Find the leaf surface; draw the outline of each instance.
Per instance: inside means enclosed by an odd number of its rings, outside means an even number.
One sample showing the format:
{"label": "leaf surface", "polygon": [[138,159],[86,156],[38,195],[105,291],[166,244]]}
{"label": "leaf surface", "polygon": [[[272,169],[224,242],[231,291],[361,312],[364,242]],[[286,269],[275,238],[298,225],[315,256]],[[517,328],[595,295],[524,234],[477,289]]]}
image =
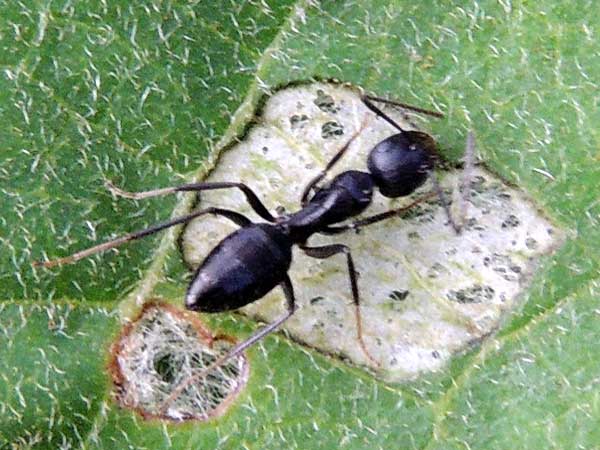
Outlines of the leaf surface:
{"label": "leaf surface", "polygon": [[[337,448],[594,448],[598,441],[598,295],[600,195],[598,65],[600,19],[591,4],[481,2],[445,5],[434,2],[373,1],[357,2],[311,2],[203,3],[166,2],[139,4],[91,2],[5,3],[0,6],[0,179],[2,195],[0,229],[1,360],[0,446],[112,448]],[[402,385],[387,386],[363,373],[274,336],[250,351],[252,374],[247,391],[225,417],[205,424],[168,425],[144,420],[113,404],[106,364],[109,344],[118,332],[119,321],[130,314],[136,293],[158,295],[180,304],[186,276],[174,244],[176,232],[149,239],[71,265],[49,270],[31,269],[32,260],[69,254],[115,235],[142,228],[190,207],[190,199],[163,198],[137,202],[113,198],[103,187],[105,178],[131,191],[176,184],[202,175],[221,149],[249,123],[264,91],[311,78],[346,80],[371,92],[423,106],[438,104],[449,116],[431,127],[447,157],[459,157],[468,128],[476,132],[481,157],[492,170],[531,194],[552,219],[569,232],[568,242],[541,266],[519,312],[511,316],[497,335],[455,360],[445,371]],[[244,337],[253,326],[235,318],[209,319],[221,329]]]}

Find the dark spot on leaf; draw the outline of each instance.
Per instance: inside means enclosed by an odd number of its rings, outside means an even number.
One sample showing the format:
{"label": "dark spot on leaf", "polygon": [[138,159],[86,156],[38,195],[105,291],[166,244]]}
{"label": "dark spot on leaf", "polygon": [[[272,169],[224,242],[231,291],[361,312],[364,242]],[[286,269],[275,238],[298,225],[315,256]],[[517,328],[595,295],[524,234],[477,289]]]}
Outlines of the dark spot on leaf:
{"label": "dark spot on leaf", "polygon": [[447,298],[451,301],[463,304],[476,303],[480,303],[483,301],[491,301],[494,297],[495,291],[491,286],[476,284],[470,287],[458,290],[452,290],[447,294]]}
{"label": "dark spot on leaf", "polygon": [[473,177],[473,178],[471,182],[471,191],[474,193],[481,193],[485,191],[485,187],[486,179],[482,176],[476,175],[478,176]]}
{"label": "dark spot on leaf", "polygon": [[517,227],[520,223],[520,221],[517,216],[516,216],[512,214],[505,219],[501,225],[503,229],[509,228],[513,228]]}
{"label": "dark spot on leaf", "polygon": [[430,278],[437,278],[442,272],[446,272],[446,269],[441,263],[437,262],[432,265],[432,267],[428,270],[427,275]]}
{"label": "dark spot on leaf", "polygon": [[419,233],[415,231],[413,231],[408,233],[408,238],[412,240],[417,240],[421,239],[421,237]]}
{"label": "dark spot on leaf", "polygon": [[479,225],[477,219],[473,217],[470,217],[466,222],[464,226],[465,229],[469,230],[484,231],[485,227],[481,225]]}
{"label": "dark spot on leaf", "polygon": [[318,296],[311,299],[310,300],[310,304],[313,305],[318,303],[325,299],[322,296]]}
{"label": "dark spot on leaf", "polygon": [[309,120],[308,116],[304,114],[300,115],[294,115],[290,117],[290,121],[291,129],[294,130],[302,128]]}
{"label": "dark spot on leaf", "polygon": [[389,296],[389,298],[395,301],[401,301],[405,300],[408,296],[410,292],[407,290],[394,290]]}
{"label": "dark spot on leaf", "polygon": [[314,101],[314,104],[320,109],[325,112],[336,114],[339,110],[339,107],[335,106],[335,102],[333,97],[327,94],[322,90],[317,90],[317,97]]}
{"label": "dark spot on leaf", "polygon": [[536,239],[529,237],[525,239],[525,244],[528,249],[532,250],[536,249],[538,244]]}
{"label": "dark spot on leaf", "polygon": [[334,121],[330,121],[323,124],[322,129],[321,135],[323,139],[327,139],[336,136],[340,136],[344,134],[344,130],[342,125]]}

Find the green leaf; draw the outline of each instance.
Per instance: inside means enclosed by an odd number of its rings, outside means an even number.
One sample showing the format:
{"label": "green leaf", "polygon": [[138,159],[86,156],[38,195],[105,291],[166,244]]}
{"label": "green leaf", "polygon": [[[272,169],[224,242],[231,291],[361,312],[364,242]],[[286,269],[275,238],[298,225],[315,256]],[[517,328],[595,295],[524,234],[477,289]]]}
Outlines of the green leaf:
{"label": "green leaf", "polygon": [[72,442],[74,437],[88,434],[100,412],[109,384],[106,374],[107,364],[105,353],[113,334],[118,330],[118,317],[101,307],[94,305],[80,305],[56,301],[51,304],[39,302],[17,301],[0,303],[2,342],[0,353],[0,372],[2,376],[1,400],[3,416],[0,426],[0,443],[24,447],[36,443],[47,445],[51,442]]}
{"label": "green leaf", "polygon": [[[144,3],[89,2],[9,3],[0,5],[0,178],[1,182],[0,254],[0,351],[3,394],[0,398],[0,446],[112,448],[294,448],[593,448],[598,443],[598,307],[600,180],[598,29],[600,25],[594,6],[583,1],[566,4],[480,1],[458,5],[405,1],[226,3],[164,2]],[[168,233],[52,270],[31,269],[32,260],[62,256],[166,218],[190,207],[190,199],[162,198],[136,202],[113,198],[103,187],[105,178],[131,191],[171,185],[203,175],[219,151],[248,125],[264,91],[312,78],[344,80],[381,95],[424,106],[438,104],[449,117],[430,126],[447,157],[459,157],[468,128],[476,131],[481,157],[490,168],[531,195],[572,237],[542,265],[522,306],[496,335],[454,361],[445,371],[393,387],[276,336],[250,351],[252,373],[247,389],[226,416],[203,424],[170,425],[143,419],[113,403],[107,365],[110,341],[117,336],[118,321],[134,314],[136,296],[159,295],[180,304],[186,277],[174,244],[176,233]],[[234,318],[218,322],[219,328],[242,337],[253,327]]]}

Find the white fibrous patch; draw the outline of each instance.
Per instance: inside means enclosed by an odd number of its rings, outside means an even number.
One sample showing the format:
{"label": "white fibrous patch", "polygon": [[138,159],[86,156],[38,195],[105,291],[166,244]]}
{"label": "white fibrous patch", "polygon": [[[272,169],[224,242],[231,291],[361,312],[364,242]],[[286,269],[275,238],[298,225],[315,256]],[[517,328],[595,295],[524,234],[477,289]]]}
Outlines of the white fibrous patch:
{"label": "white fibrous patch", "polygon": [[[350,246],[358,274],[364,340],[368,351],[378,364],[371,362],[357,341],[357,330],[345,256],[336,255],[326,260],[312,259],[296,247],[290,275],[294,285],[299,309],[283,326],[295,339],[328,354],[340,355],[358,365],[370,366],[381,378],[400,381],[442,367],[450,357],[494,331],[506,312],[514,308],[540,257],[555,248],[562,234],[542,216],[522,192],[510,187],[484,169],[477,168],[470,172],[470,186],[463,195],[465,208],[458,206],[457,193],[463,178],[462,171],[440,172],[441,184],[449,200],[454,199],[451,211],[464,223],[462,234],[455,234],[437,196],[420,204],[404,215],[365,227],[359,233],[351,232],[334,236],[315,235],[308,241],[310,245],[341,243]],[[244,140],[222,154],[208,181],[240,181],[249,185],[272,212],[298,211],[303,187],[323,169],[335,152],[363,127],[345,155],[334,168],[329,179],[345,169],[365,170],[368,153],[378,142],[398,132],[366,108],[355,90],[331,84],[313,84],[279,91],[268,100],[257,125],[250,129]],[[204,217],[188,225],[183,236],[184,257],[191,266],[197,267],[212,248],[236,227],[226,219]],[[237,210],[258,223],[262,220],[252,212],[243,195],[235,189],[202,192],[200,208],[211,205]],[[268,296],[242,309],[245,314],[265,322],[272,321],[286,310],[281,289],[275,289]],[[364,215],[374,214],[407,204],[433,189],[429,181],[411,197],[391,200],[376,193],[372,204]],[[382,106],[386,113],[408,129],[416,127],[399,109]]]}
{"label": "white fibrous patch", "polygon": [[224,338],[214,339],[193,314],[182,312],[166,304],[147,303],[139,318],[128,326],[113,347],[112,373],[118,402],[125,407],[134,409],[146,418],[159,418],[175,421],[192,420],[205,420],[222,414],[247,381],[249,365],[243,356],[234,357],[214,369],[210,369],[212,363],[232,346],[232,342]]}

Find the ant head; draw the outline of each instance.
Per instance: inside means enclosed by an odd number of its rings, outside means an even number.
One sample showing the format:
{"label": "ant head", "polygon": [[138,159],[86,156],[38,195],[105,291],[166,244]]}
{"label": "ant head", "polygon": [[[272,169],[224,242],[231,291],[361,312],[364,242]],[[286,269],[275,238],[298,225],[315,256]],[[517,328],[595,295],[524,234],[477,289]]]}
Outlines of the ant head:
{"label": "ant head", "polygon": [[382,141],[371,150],[367,162],[368,168],[376,185],[384,196],[391,198],[406,196],[413,192],[426,181],[430,171],[433,169],[435,160],[437,154],[435,141],[430,135],[419,131],[406,131],[394,135]]}

